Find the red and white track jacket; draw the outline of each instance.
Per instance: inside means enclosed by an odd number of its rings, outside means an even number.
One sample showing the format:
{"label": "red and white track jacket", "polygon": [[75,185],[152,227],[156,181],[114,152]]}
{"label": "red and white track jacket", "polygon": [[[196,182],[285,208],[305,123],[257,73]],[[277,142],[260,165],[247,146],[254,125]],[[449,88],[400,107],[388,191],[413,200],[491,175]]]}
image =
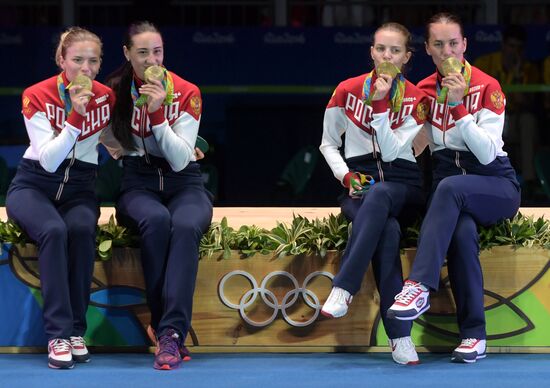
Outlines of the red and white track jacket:
{"label": "red and white track jacket", "polygon": [[418,87],[430,98],[431,107],[423,136],[427,136],[431,152],[447,149],[472,152],[483,166],[489,164],[499,156],[504,156],[508,155],[503,150],[502,134],[505,116],[506,99],[497,80],[478,69],[472,66],[472,75],[467,95],[463,99],[463,104],[451,108],[447,104],[436,103],[436,79],[441,80],[441,75],[437,72],[418,83]]}
{"label": "red and white track jacket", "polygon": [[[362,90],[367,73],[363,75],[345,80],[338,85],[327,106],[324,117],[322,143],[320,149],[336,178],[342,182],[349,169],[339,150],[342,145],[341,137],[345,132],[345,158],[347,159],[371,153],[380,153],[382,161],[391,162],[398,158],[416,162],[412,149],[413,140],[424,124],[428,113],[428,102],[426,96],[412,83],[406,80],[405,93],[401,109],[397,112],[390,112],[389,96],[382,100],[372,102],[372,106],[365,105],[362,99]],[[373,76],[373,82],[377,79]]]}
{"label": "red and white track jacket", "polygon": [[[65,159],[72,158],[73,154],[73,146],[75,159],[94,164],[98,164],[98,154],[97,147],[100,134],[110,123],[112,110],[114,103],[114,94],[110,88],[93,80],[92,92],[96,95],[88,103],[86,116],[82,116],[74,110],[67,116],[57,88],[57,75],[27,88],[22,94],[22,111],[27,132],[31,143],[22,157],[39,161],[40,165],[48,172],[54,172]],[[66,78],[64,73],[62,75],[65,86],[69,83]]]}
{"label": "red and white track jacket", "polygon": [[[122,149],[110,131],[106,132],[102,140],[113,157],[117,159],[122,156],[144,156],[146,153],[158,157],[165,158],[174,171],[182,171],[191,161],[195,161],[194,149],[199,127],[202,110],[202,100],[199,88],[191,83],[170,72],[174,85],[174,95],[172,104],[163,106],[151,114],[147,113],[147,104],[140,107],[133,106],[131,125],[136,150],[132,151]],[[136,88],[142,84],[136,79]]]}

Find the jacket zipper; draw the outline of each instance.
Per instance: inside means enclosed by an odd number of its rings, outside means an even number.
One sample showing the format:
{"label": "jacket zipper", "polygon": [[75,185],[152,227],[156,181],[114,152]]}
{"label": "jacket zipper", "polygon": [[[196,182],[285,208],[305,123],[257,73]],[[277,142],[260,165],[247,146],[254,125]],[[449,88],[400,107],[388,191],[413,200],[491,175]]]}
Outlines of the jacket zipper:
{"label": "jacket zipper", "polygon": [[443,118],[443,135],[442,137],[443,145],[446,149],[447,148],[446,143],[446,138],[447,124],[448,120],[449,108],[447,104],[447,100],[445,100],[443,107],[444,111]]}
{"label": "jacket zipper", "polygon": [[68,182],[69,178],[70,169],[73,165],[75,160],[75,149],[76,143],[72,148],[72,156],[69,163],[65,169],[64,176],[63,180],[59,187],[56,195],[55,198],[56,201],[59,201],[62,195],[64,188],[65,184]]}
{"label": "jacket zipper", "polygon": [[383,182],[384,182],[384,173],[381,164],[380,160],[377,156],[375,145],[376,144],[378,143],[377,140],[375,144],[375,140],[376,134],[373,129],[373,133],[371,139],[372,139],[373,155],[373,156],[376,161],[379,174],[380,181]]}
{"label": "jacket zipper", "polygon": [[[450,108],[447,104],[447,99],[444,104],[444,111],[443,120],[444,118],[443,126],[444,130],[443,131],[443,144],[445,148],[447,148],[445,140],[445,138],[447,127],[448,117],[449,119]],[[458,151],[455,151],[455,165],[462,170],[462,175],[466,175],[466,170],[461,166],[460,161],[460,155]]]}
{"label": "jacket zipper", "polygon": [[465,169],[463,168],[462,167],[460,163],[460,156],[459,151],[455,151],[455,162],[456,166],[462,170],[462,175],[466,175],[467,174]]}
{"label": "jacket zipper", "polygon": [[[144,149],[146,161],[148,165],[151,165],[151,163],[147,150],[144,138],[145,133],[145,129],[147,122],[147,120],[142,120],[142,122],[140,128],[140,132],[142,143]],[[159,191],[163,191],[164,190],[164,186],[162,170],[159,168],[157,168],[157,172],[159,177]],[[145,106],[142,107],[141,117],[146,117],[147,112],[146,111]]]}

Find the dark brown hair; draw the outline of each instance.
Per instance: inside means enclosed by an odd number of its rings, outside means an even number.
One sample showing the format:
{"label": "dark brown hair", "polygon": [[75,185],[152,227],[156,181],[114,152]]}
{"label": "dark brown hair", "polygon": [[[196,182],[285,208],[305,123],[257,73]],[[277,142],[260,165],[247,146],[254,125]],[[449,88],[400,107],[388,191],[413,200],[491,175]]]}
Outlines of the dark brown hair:
{"label": "dark brown hair", "polygon": [[428,42],[430,35],[430,28],[432,24],[442,23],[443,24],[456,24],[459,26],[462,37],[464,37],[464,30],[462,22],[459,16],[455,14],[453,14],[446,12],[441,12],[432,16],[427,22],[425,28],[425,41]]}
{"label": "dark brown hair", "polygon": [[[395,31],[402,34],[405,38],[405,48],[407,52],[414,52],[414,49],[412,45],[412,36],[409,30],[403,25],[399,23],[395,22],[388,22],[383,24],[374,31],[373,38],[373,46],[374,44],[375,38],[376,33],[382,30],[386,30]],[[404,64],[401,70],[403,74],[407,74],[407,68]]]}
{"label": "dark brown hair", "polygon": [[410,31],[403,25],[399,23],[393,22],[388,22],[383,24],[374,31],[373,38],[373,44],[374,42],[374,37],[376,33],[382,30],[389,30],[398,32],[402,34],[405,38],[405,46],[407,52],[413,52],[412,41],[412,37]]}
{"label": "dark brown hair", "polygon": [[[133,102],[131,94],[131,86],[133,75],[133,70],[130,61],[129,61],[115,71],[117,76],[112,78],[112,87],[116,95],[116,100],[113,113],[112,127],[114,135],[124,148],[130,150],[135,150],[135,146],[133,140],[130,128],[133,109]],[[150,22],[146,21],[142,21],[131,24],[126,33],[123,44],[128,50],[134,45],[133,37],[142,33],[151,32],[160,34],[158,28]]]}

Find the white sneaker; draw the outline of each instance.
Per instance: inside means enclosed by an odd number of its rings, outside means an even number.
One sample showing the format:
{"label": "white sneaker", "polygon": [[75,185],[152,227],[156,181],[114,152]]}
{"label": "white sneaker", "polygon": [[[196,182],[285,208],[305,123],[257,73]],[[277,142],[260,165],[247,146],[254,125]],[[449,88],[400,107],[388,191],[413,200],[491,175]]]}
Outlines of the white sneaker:
{"label": "white sneaker", "polygon": [[90,361],[90,355],[88,350],[86,346],[86,343],[83,337],[77,336],[71,336],[70,338],[71,350],[73,358],[76,362],[82,363],[86,363]]}
{"label": "white sneaker", "polygon": [[475,363],[477,359],[486,358],[486,340],[480,339],[469,338],[467,339],[462,339],[461,343],[453,352],[451,360],[453,362],[471,363]]}
{"label": "white sneaker", "polygon": [[48,344],[48,367],[55,369],[70,369],[74,367],[74,363],[71,351],[71,345],[69,340],[65,339],[56,338],[49,341]]}
{"label": "white sneaker", "polygon": [[387,310],[387,317],[392,319],[405,320],[413,320],[430,308],[429,299],[429,291],[423,284],[408,280],[404,284],[402,291],[395,296],[395,303]]}
{"label": "white sneaker", "polygon": [[393,339],[389,339],[389,345],[392,350],[392,357],[395,362],[399,364],[408,365],[414,365],[420,363],[417,353],[415,350],[415,346],[410,336],[398,338]]}
{"label": "white sneaker", "polygon": [[348,309],[348,305],[352,302],[353,296],[349,292],[341,288],[337,287],[333,287],[328,297],[321,310],[321,314],[327,317],[332,318],[338,318],[346,315]]}

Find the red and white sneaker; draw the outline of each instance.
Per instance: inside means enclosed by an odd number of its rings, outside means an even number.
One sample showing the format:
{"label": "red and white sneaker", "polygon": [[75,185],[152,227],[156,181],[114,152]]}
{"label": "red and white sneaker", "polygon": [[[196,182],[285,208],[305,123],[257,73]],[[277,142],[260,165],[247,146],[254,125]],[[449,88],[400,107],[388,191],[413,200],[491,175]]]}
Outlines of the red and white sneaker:
{"label": "red and white sneaker", "polygon": [[415,365],[420,363],[418,355],[415,349],[415,346],[410,336],[391,339],[389,339],[389,344],[392,350],[392,357],[395,362],[399,364],[406,365]]}
{"label": "red and white sneaker", "polygon": [[415,319],[430,308],[429,299],[429,290],[422,284],[408,279],[404,284],[402,291],[395,296],[395,303],[387,310],[387,317],[392,319],[405,320],[413,320]]}
{"label": "red and white sneaker", "polygon": [[77,336],[71,336],[70,338],[71,350],[74,361],[81,363],[85,363],[90,362],[90,354],[86,346],[86,343],[83,337]]}
{"label": "red and white sneaker", "polygon": [[70,369],[74,367],[74,363],[71,351],[71,345],[69,340],[65,339],[56,338],[48,341],[48,367],[55,369]]}
{"label": "red and white sneaker", "polygon": [[347,314],[348,309],[348,305],[352,302],[353,296],[349,292],[341,288],[337,287],[333,287],[330,293],[321,310],[321,314],[327,317],[332,318],[337,318],[342,317]]}
{"label": "red and white sneaker", "polygon": [[461,343],[453,352],[451,360],[452,362],[467,363],[475,363],[477,359],[486,358],[486,340],[482,339],[466,338],[468,339],[462,339]]}

